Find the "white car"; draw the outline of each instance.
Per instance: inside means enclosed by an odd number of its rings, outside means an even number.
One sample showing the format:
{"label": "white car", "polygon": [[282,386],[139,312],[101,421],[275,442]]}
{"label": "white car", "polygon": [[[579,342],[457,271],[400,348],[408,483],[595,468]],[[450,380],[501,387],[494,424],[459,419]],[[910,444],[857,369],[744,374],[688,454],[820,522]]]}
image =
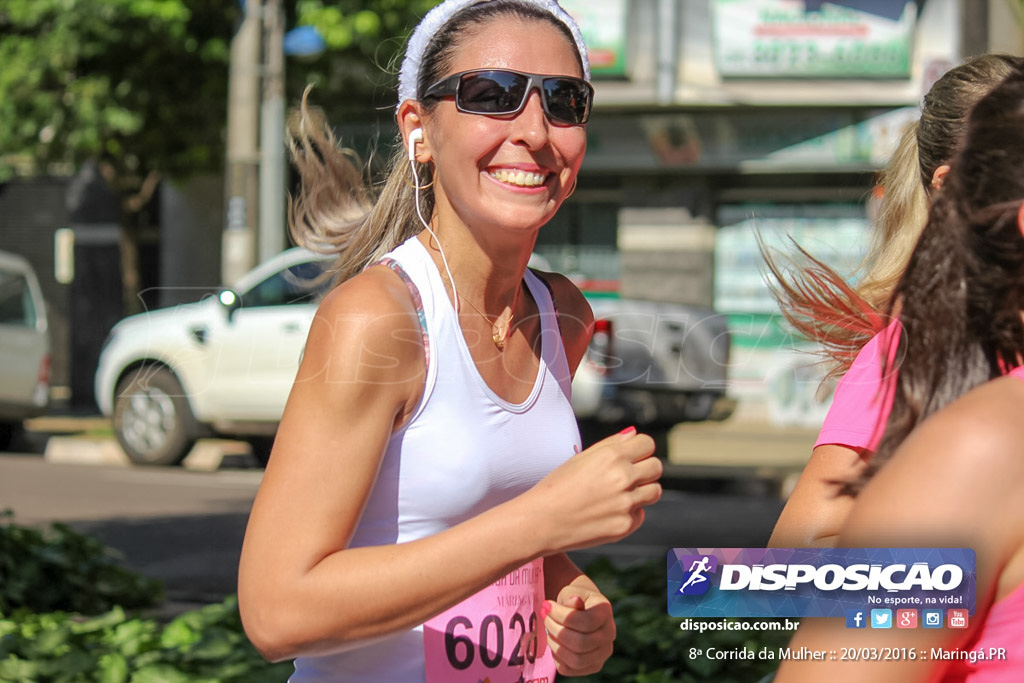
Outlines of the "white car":
{"label": "white car", "polygon": [[0,450],[6,450],[24,419],[45,413],[49,404],[51,350],[46,307],[37,276],[27,260],[22,256],[0,250]]}
{"label": "white car", "polygon": [[300,247],[282,252],[243,276],[235,286],[195,303],[151,311],[126,318],[115,325],[102,349],[95,379],[95,396],[101,412],[112,419],[116,437],[130,459],[137,464],[167,465],[180,463],[199,437],[209,435],[241,437],[249,441],[257,458],[265,461],[297,369],[320,292],[330,284],[322,275],[322,258]]}
{"label": "white car", "polygon": [[[252,444],[255,457],[265,463],[296,372],[320,294],[332,283],[321,274],[325,258],[298,247],[279,254],[245,275],[235,286],[200,301],[129,317],[114,326],[101,354],[95,381],[96,400],[103,414],[111,417],[116,437],[131,460],[137,464],[168,465],[180,463],[199,437],[213,435],[245,439]],[[640,428],[666,428],[680,421],[708,419],[724,394],[729,345],[723,317],[703,309],[668,304],[616,299],[593,299],[597,327],[587,355],[573,381],[573,406],[585,434],[604,435],[617,425],[634,424]]]}

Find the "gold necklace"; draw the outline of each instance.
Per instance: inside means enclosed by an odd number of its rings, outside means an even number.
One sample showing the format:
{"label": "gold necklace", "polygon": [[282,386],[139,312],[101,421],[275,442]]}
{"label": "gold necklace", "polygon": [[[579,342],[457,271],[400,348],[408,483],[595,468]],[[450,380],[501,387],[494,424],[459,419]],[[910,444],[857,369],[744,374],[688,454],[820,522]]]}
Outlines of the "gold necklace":
{"label": "gold necklace", "polygon": [[[503,351],[510,334],[512,322],[515,316],[515,310],[522,287],[521,283],[517,288],[512,301],[508,318],[502,323],[503,315],[492,318],[478,308],[467,298],[460,293],[456,291],[457,297],[471,307],[482,319],[491,324],[492,328],[492,341],[498,349]],[[448,278],[442,274],[442,277],[453,290],[455,289]]]}

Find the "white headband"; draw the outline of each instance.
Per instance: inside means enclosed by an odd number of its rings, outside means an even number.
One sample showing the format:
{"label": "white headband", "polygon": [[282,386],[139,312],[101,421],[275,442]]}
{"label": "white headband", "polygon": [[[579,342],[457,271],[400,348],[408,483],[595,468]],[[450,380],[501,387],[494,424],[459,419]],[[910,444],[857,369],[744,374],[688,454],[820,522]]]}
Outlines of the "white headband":
{"label": "white headband", "polygon": [[[417,98],[416,87],[422,59],[429,42],[446,23],[458,12],[471,5],[489,1],[490,0],[445,0],[427,13],[411,35],[406,50],[399,77],[398,102]],[[584,79],[590,80],[589,61],[585,44],[579,27],[569,14],[554,0],[520,0],[520,1],[546,10],[568,28],[574,39],[582,61]]]}

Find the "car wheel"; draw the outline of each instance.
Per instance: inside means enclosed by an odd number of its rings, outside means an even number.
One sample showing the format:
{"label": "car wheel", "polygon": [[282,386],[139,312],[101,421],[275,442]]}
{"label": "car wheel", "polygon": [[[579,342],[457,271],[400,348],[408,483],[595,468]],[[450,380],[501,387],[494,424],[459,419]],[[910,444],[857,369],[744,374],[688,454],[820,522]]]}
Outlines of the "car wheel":
{"label": "car wheel", "polygon": [[17,425],[9,422],[0,422],[0,451],[7,451],[10,447],[16,431]]}
{"label": "car wheel", "polygon": [[684,409],[684,419],[687,421],[706,421],[710,416],[714,407],[715,399],[714,395],[707,393],[694,393],[687,397]]}
{"label": "car wheel", "polygon": [[195,421],[180,383],[171,372],[163,368],[145,367],[130,373],[119,384],[116,391],[113,418],[113,425],[116,438],[131,461],[138,465],[167,466],[179,464],[193,447],[196,439]]}

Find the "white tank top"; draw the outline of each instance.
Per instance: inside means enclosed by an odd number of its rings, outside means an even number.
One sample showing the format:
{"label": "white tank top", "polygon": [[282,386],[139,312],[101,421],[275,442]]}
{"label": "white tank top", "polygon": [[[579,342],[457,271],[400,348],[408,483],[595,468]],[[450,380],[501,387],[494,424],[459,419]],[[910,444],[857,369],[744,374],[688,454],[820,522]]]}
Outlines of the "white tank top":
{"label": "white tank top", "polygon": [[[530,396],[521,403],[509,403],[490,389],[478,372],[439,273],[422,243],[415,236],[391,252],[383,262],[404,278],[417,304],[426,350],[427,370],[422,399],[405,427],[390,437],[375,484],[349,547],[375,546],[411,541],[438,533],[523,493],[582,447],[570,400],[571,379],[557,321],[557,315],[547,286],[529,270],[523,279],[539,310],[541,333],[541,354],[538,371]],[[343,681],[347,683],[421,683],[425,678],[422,626],[327,656],[296,659],[292,683]]]}

